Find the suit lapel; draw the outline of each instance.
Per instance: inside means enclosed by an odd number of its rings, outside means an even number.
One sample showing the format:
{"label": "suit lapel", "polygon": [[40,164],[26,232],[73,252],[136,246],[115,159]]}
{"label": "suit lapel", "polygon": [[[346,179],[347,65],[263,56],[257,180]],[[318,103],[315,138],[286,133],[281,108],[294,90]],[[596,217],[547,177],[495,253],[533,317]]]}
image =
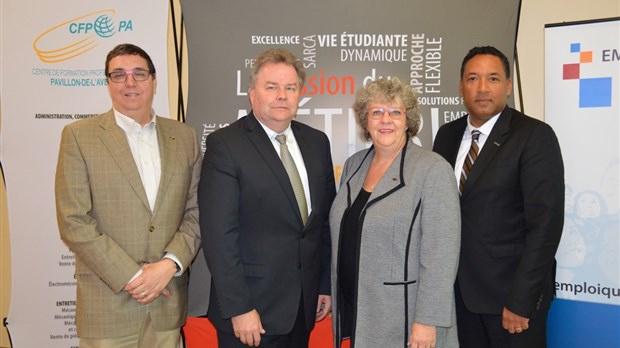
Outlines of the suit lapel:
{"label": "suit lapel", "polygon": [[156,124],[158,143],[161,161],[161,177],[154,209],[154,214],[157,213],[161,206],[162,198],[165,195],[174,172],[175,164],[178,152],[178,146],[177,135],[171,134],[169,129],[163,123],[158,121]]}
{"label": "suit lapel", "polygon": [[250,141],[252,142],[256,149],[272,171],[278,183],[289,202],[293,207],[300,222],[302,221],[298,206],[290,180],[286,171],[279,157],[267,135],[253,113],[250,113],[244,120],[244,127]]}
{"label": "suit lapel", "polygon": [[398,190],[402,188],[405,184],[403,173],[406,153],[409,147],[413,146],[411,140],[408,138],[404,147],[390,165],[379,181],[369,200],[368,205],[374,204],[376,202],[383,199]]}
{"label": "suit lapel", "polygon": [[113,110],[110,110],[102,119],[100,124],[101,130],[99,137],[114,159],[117,163],[120,169],[126,177],[131,187],[147,209],[150,209],[147,197],[134,159],[130,149],[124,132],[116,123]]}
{"label": "suit lapel", "polygon": [[363,186],[364,181],[375,153],[374,151],[374,147],[370,147],[367,151],[364,157],[358,167],[354,169],[346,183],[347,191],[347,206],[349,209],[352,205]]}
{"label": "suit lapel", "polygon": [[[405,186],[404,174],[405,157],[407,152],[414,144],[408,139],[406,145],[397,157],[390,165],[379,181],[376,187],[373,191],[367,205],[370,205],[390,195],[401,188]],[[366,176],[368,172],[373,158],[375,154],[373,145],[368,151],[365,157],[347,183],[349,198],[348,205],[350,207],[362,188]]]}
{"label": "suit lapel", "polygon": [[467,126],[467,116],[463,116],[458,120],[454,129],[454,134],[450,134],[450,135],[444,138],[451,142],[446,146],[449,150],[449,159],[448,161],[452,166],[454,168],[464,133]]}
{"label": "suit lapel", "polygon": [[512,115],[510,108],[506,107],[502,112],[499,117],[490,134],[472,167],[464,187],[462,197],[466,196],[470,189],[476,182],[502,145],[509,134],[510,126]]}

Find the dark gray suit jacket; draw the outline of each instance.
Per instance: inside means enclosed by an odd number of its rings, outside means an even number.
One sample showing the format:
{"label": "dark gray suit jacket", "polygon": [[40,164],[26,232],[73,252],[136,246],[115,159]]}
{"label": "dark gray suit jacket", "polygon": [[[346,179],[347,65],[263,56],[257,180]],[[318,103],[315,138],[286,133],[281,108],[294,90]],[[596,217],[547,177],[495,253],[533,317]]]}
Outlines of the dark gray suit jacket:
{"label": "dark gray suit jacket", "polygon": [[203,246],[213,282],[208,317],[218,329],[232,332],[231,317],[256,309],[261,317],[262,325],[270,335],[286,334],[292,329],[302,294],[307,329],[313,329],[318,294],[329,294],[330,241],[328,219],[331,202],[336,194],[329,142],[325,134],[293,120],[291,126],[302,155],[308,175],[312,210],[307,222],[303,225],[293,190],[286,172],[278,155],[264,130],[251,112],[236,122],[209,135],[199,187],[200,220]]}
{"label": "dark gray suit jacket", "polygon": [[[500,115],[471,170],[461,197],[462,228],[461,253],[457,278],[464,301],[468,308],[474,313],[501,314],[504,306],[516,314],[531,318],[539,308],[547,308],[554,295],[555,255],[561,236],[564,214],[564,175],[562,158],[558,141],[551,127],[540,121],[529,117],[507,106]],[[440,127],[432,148],[454,166],[467,121],[466,116]]]}

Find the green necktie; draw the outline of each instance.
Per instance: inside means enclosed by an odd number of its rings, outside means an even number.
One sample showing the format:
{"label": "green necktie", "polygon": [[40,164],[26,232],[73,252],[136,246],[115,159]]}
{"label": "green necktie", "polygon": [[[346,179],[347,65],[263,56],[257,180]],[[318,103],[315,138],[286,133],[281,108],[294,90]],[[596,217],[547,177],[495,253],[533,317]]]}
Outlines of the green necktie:
{"label": "green necktie", "polygon": [[307,203],[302,182],[298,170],[286,144],[286,135],[280,134],[275,137],[280,144],[280,154],[281,160],[287,172],[294,191],[304,225],[307,221],[308,217],[308,212]]}

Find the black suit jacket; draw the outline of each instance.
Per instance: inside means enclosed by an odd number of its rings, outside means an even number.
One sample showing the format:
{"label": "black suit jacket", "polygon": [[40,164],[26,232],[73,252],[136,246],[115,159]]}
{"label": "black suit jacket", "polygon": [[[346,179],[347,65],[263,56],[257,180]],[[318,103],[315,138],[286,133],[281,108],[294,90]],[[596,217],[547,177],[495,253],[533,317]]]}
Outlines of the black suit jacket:
{"label": "black suit jacket", "polygon": [[[554,295],[555,255],[563,227],[564,209],[564,183],[563,164],[559,145],[553,130],[547,124],[527,116],[507,106],[500,115],[470,172],[461,196],[462,242],[457,282],[467,307],[474,313],[501,314],[504,306],[513,312],[531,319],[539,308],[547,308]],[[435,139],[434,150],[454,166],[459,148],[467,123],[467,116],[441,126]]]}
{"label": "black suit jacket", "polygon": [[304,227],[292,187],[284,166],[263,128],[252,113],[231,124],[208,135],[199,188],[199,202],[201,231],[206,260],[212,275],[212,288],[208,317],[218,329],[232,333],[231,317],[256,309],[261,317],[262,324],[269,335],[281,335],[290,332],[295,321],[302,294],[307,329],[313,329],[318,295],[330,293],[330,243],[328,215],[336,191],[329,142],[325,134],[306,125],[293,121],[291,126],[302,155],[308,175],[312,210]]}

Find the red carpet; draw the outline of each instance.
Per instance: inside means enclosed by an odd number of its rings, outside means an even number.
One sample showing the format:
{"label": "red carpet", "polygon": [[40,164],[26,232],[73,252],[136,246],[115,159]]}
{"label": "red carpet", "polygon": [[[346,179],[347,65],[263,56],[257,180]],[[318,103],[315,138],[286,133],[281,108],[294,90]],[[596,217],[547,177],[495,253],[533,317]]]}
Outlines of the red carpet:
{"label": "red carpet", "polygon": [[[188,317],[185,325],[183,331],[187,348],[217,348],[217,343],[216,330],[207,318]],[[311,334],[309,348],[333,348],[333,338],[331,325],[332,325],[331,316],[315,324],[314,329]]]}

